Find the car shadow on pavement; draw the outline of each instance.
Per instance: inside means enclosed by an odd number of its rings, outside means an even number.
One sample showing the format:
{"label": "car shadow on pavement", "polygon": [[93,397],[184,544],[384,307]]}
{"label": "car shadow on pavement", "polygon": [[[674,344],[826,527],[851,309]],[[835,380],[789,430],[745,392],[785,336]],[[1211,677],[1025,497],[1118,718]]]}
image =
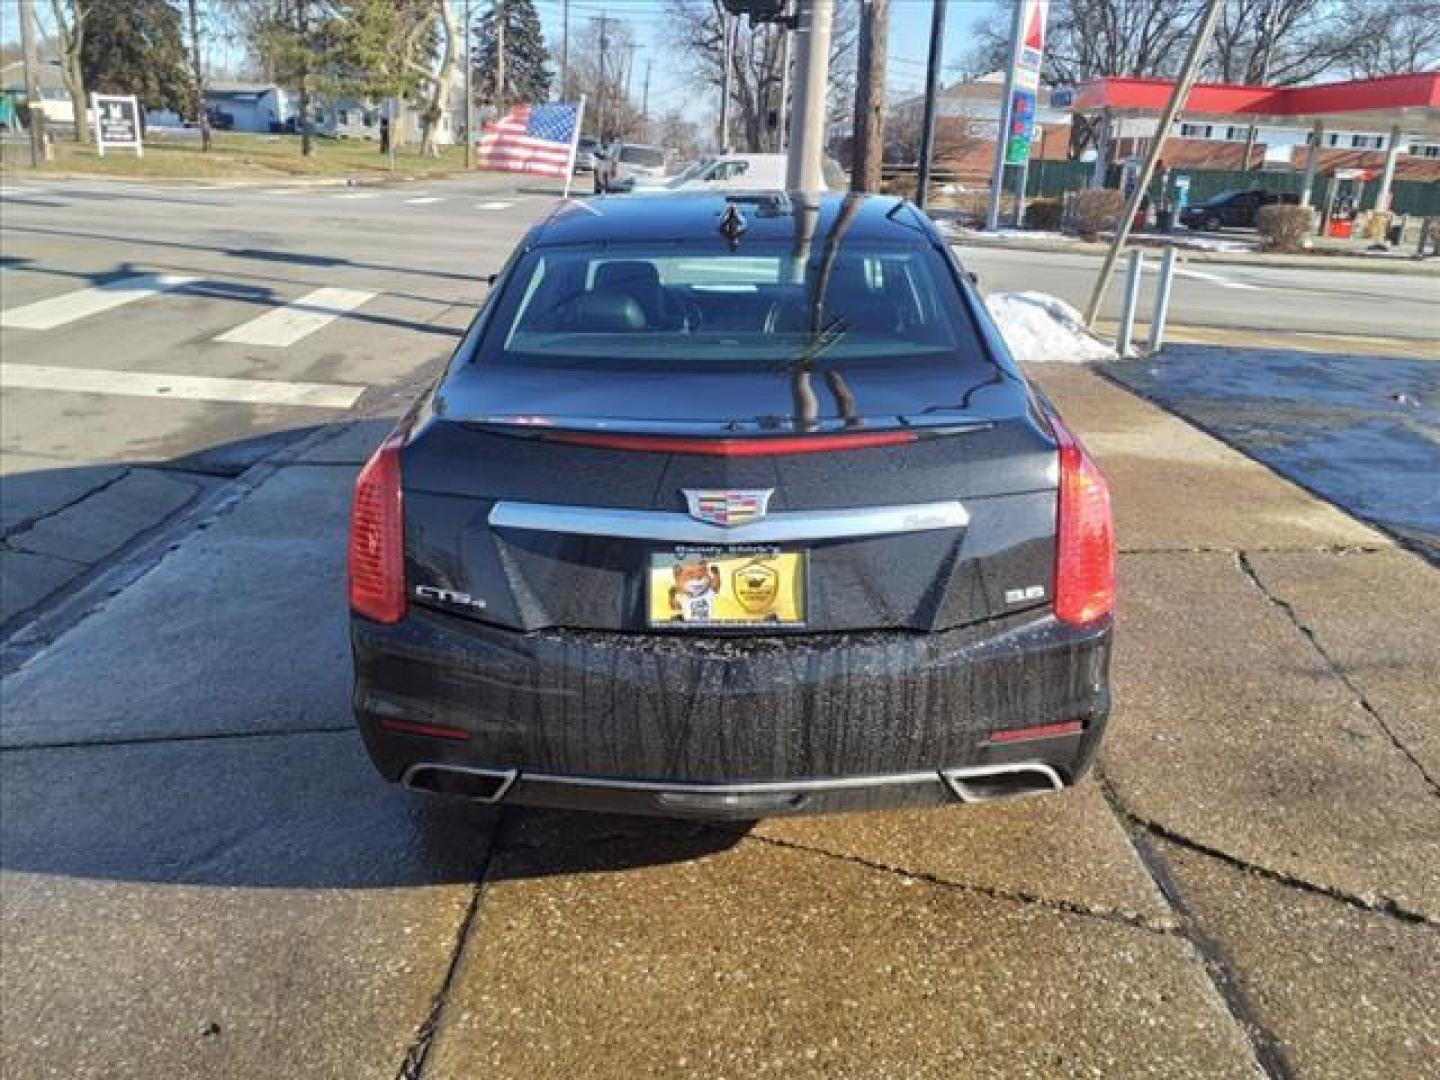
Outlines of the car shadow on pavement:
{"label": "car shadow on pavement", "polygon": [[[6,479],[7,510],[22,522],[60,521],[83,537],[120,511],[97,504],[87,523],[86,506],[120,490],[111,473],[186,477],[204,466],[222,510],[188,507],[164,522],[137,522],[138,538],[67,591],[80,616],[54,626],[0,686],[0,868],[7,872],[144,884],[290,889],[374,889],[476,881],[489,865],[502,877],[604,872],[694,859],[734,844],[744,825],[719,830],[682,822],[494,808],[411,793],[383,781],[369,762],[349,708],[350,675],[344,561],[349,495],[355,471],[393,424],[388,418],[267,432],[165,462],[120,463],[99,474],[84,469],[24,472]],[[238,489],[224,483],[256,462],[274,470],[246,473]]]}

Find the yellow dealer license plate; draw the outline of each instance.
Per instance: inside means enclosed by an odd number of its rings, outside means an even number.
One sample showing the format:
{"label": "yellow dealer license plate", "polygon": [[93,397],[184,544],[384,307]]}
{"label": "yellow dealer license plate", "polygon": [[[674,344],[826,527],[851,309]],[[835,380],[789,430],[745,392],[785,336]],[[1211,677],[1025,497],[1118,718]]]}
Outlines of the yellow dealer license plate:
{"label": "yellow dealer license plate", "polygon": [[805,620],[806,588],[806,554],[802,551],[783,551],[774,546],[683,546],[650,555],[648,571],[648,617],[650,625],[679,628],[804,626]]}

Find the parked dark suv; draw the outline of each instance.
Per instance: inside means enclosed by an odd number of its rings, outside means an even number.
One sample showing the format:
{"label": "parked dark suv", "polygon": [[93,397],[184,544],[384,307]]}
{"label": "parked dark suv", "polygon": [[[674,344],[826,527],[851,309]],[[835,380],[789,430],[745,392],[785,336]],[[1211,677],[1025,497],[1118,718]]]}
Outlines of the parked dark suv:
{"label": "parked dark suv", "polygon": [[1262,207],[1277,204],[1297,205],[1299,200],[1296,194],[1268,192],[1256,189],[1246,191],[1228,190],[1187,208],[1181,216],[1181,222],[1190,229],[1211,232],[1228,227],[1255,228],[1258,212]]}

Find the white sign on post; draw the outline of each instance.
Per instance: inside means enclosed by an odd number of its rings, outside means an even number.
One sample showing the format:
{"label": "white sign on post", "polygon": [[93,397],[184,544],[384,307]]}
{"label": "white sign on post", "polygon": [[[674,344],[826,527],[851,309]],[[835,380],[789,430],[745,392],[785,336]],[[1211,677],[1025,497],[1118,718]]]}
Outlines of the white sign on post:
{"label": "white sign on post", "polygon": [[99,156],[103,157],[107,147],[133,148],[138,157],[143,157],[143,148],[140,110],[136,96],[106,95],[91,93],[91,110],[93,114],[97,149]]}

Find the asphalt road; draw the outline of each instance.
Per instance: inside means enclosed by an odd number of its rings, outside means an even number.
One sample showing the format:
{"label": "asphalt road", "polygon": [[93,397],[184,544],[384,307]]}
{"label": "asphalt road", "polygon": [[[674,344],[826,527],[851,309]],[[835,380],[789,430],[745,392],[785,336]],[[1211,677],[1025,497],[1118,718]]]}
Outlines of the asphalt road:
{"label": "asphalt road", "polygon": [[[1377,336],[1411,340],[1432,347],[1440,334],[1440,277],[1318,268],[1205,263],[1179,266],[1172,296],[1170,324],[1221,329]],[[1033,290],[1057,295],[1083,311],[1101,261],[1100,255],[1026,251],[979,245],[958,246],[963,262],[979,274],[985,290]],[[1158,253],[1148,253],[1139,318],[1148,323],[1158,266]],[[1101,311],[1102,318],[1116,319],[1124,283],[1125,265],[1119,266]]]}
{"label": "asphalt road", "polygon": [[[1244,456],[1087,370],[1054,367],[1038,374],[1112,477],[1122,553],[1116,715],[1099,777],[1059,796],[988,806],[723,827],[468,807],[412,797],[377,780],[350,720],[342,552],[353,475],[403,402],[443,361],[514,240],[548,201],[483,179],[411,187],[253,191],[53,184],[4,194],[0,318],[4,678],[0,685],[0,1048],[6,1077],[418,1077],[931,1076],[1393,1077],[1425,1075],[1440,1053],[1440,717],[1434,712],[1440,601],[1434,569]],[[1015,269],[1019,287],[1044,288],[1045,255]],[[1203,283],[1215,304],[1247,292]]]}

